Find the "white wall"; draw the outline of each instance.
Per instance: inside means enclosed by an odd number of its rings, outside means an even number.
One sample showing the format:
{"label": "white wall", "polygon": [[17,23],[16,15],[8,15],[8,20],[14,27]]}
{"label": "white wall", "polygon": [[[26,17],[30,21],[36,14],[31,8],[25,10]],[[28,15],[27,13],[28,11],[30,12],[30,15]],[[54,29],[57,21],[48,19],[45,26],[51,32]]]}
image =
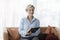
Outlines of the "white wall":
{"label": "white wall", "polygon": [[47,25],[60,26],[58,25],[59,23],[58,24],[59,20],[58,22],[59,16],[59,12],[60,8],[59,3],[60,5],[59,1],[60,2],[59,0],[44,0],[46,1],[42,0],[24,0],[26,1],[22,0],[8,0],[4,1],[6,2],[5,15],[4,14],[5,20],[4,24],[5,22],[5,27],[11,26],[9,27],[14,26],[19,26],[20,20],[21,18],[26,16],[27,14],[25,11],[26,6],[29,4],[33,4],[36,8],[34,16],[40,20],[40,26],[49,26]]}
{"label": "white wall", "polygon": [[59,16],[59,12],[60,8],[59,3],[60,5],[59,1],[55,0],[47,0],[43,1],[45,0],[39,0],[41,1],[38,0],[37,2],[37,6],[38,10],[37,8],[38,12],[38,16],[41,22],[41,27],[43,25],[44,26],[51,25],[58,26],[58,24],[59,20],[58,22]]}
{"label": "white wall", "polygon": [[7,13],[5,13],[5,25],[6,27],[11,26],[9,27],[14,26],[19,26],[20,20],[21,18],[26,16],[27,14],[25,11],[26,6],[29,4],[34,4],[33,1],[34,0],[24,0],[26,1],[22,0],[10,0],[5,2],[7,2]]}
{"label": "white wall", "polygon": [[6,2],[6,0],[0,0],[0,40],[3,40],[3,30],[5,19],[4,17],[6,16],[4,14],[6,13],[5,9],[6,11],[6,5],[7,7]]}

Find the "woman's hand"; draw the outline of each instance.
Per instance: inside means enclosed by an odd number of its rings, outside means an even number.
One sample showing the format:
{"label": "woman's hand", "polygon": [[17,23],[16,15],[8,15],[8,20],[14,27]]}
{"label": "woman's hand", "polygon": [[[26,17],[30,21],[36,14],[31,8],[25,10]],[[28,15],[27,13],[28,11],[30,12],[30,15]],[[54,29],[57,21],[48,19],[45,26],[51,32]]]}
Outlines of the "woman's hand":
{"label": "woman's hand", "polygon": [[32,34],[31,30],[30,32],[27,32],[26,35],[28,36]]}

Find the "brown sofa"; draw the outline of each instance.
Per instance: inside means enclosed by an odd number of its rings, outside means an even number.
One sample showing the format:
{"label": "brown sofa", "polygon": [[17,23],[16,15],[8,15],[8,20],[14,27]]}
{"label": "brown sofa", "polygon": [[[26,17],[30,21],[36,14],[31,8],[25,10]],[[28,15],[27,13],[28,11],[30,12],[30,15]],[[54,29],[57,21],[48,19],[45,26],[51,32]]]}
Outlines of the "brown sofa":
{"label": "brown sofa", "polygon": [[[4,40],[19,40],[21,37],[18,32],[18,27],[8,27],[10,28],[6,27],[7,30],[4,31]],[[46,27],[40,27],[40,32],[46,32],[44,31],[48,28]],[[55,28],[54,26],[53,28]]]}

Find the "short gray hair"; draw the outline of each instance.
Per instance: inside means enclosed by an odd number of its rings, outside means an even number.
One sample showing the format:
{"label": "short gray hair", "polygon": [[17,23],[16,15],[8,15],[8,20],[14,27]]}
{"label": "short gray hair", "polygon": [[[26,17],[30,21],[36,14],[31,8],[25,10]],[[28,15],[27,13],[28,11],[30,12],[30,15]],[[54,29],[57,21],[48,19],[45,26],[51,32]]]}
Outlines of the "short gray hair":
{"label": "short gray hair", "polygon": [[26,12],[27,10],[27,9],[33,7],[34,10],[35,8],[33,5],[29,4],[26,8]]}

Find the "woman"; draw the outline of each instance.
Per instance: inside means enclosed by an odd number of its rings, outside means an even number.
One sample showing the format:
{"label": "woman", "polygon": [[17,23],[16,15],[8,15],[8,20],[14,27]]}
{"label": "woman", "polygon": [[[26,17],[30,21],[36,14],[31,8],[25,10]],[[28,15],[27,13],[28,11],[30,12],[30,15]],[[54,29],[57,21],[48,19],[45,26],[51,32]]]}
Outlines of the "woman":
{"label": "woman", "polygon": [[[40,27],[40,23],[38,19],[37,19],[33,16],[34,14],[35,7],[33,5],[29,4],[26,9],[26,11],[28,14],[29,15],[25,18],[22,18],[21,22],[20,23],[19,34],[21,34],[21,39],[24,40],[31,40],[35,37],[37,37],[40,32],[40,29],[39,29],[34,33],[30,32],[32,31],[28,32],[27,32],[30,28],[35,27]],[[27,35],[29,36],[26,36]]]}

